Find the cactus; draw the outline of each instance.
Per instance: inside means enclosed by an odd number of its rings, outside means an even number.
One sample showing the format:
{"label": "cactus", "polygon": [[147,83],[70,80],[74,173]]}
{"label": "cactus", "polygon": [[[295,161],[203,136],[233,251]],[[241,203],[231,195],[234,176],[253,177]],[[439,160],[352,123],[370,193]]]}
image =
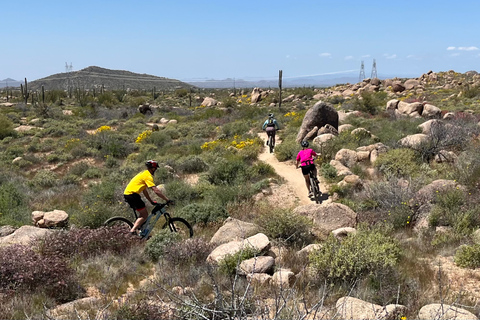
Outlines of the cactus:
{"label": "cactus", "polygon": [[29,96],[27,84],[27,78],[25,78],[25,86],[23,87],[24,93],[22,90],[22,94],[24,98],[25,102],[26,105],[27,103],[27,101]]}

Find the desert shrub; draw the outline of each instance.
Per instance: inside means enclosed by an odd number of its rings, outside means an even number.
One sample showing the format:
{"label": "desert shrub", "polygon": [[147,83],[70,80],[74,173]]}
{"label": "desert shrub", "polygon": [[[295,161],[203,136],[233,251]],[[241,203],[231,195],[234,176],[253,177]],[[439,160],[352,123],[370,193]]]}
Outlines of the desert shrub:
{"label": "desert shrub", "polygon": [[189,90],[185,88],[179,88],[181,89],[176,89],[175,92],[175,96],[180,98],[188,96],[189,92]]}
{"label": "desert shrub", "polygon": [[420,164],[417,157],[415,153],[412,149],[406,148],[401,148],[397,149],[392,149],[386,152],[379,155],[375,163],[375,165],[379,170],[383,174],[388,177],[412,177],[416,176],[419,172],[419,168]]}
{"label": "desert shrub", "polygon": [[347,282],[373,274],[387,270],[397,265],[401,254],[401,249],[394,239],[388,236],[379,230],[375,229],[368,230],[360,228],[356,234],[350,234],[341,241],[331,235],[326,241],[321,248],[315,251],[310,255],[310,259],[312,266],[320,276],[325,278],[330,282],[346,281]]}
{"label": "desert shrub", "polygon": [[178,205],[189,203],[198,198],[198,194],[194,187],[182,180],[176,179],[178,180],[173,180],[165,184],[166,193],[168,197],[175,200]]}
{"label": "desert shrub", "polygon": [[129,248],[138,245],[138,240],[130,235],[124,228],[116,227],[102,227],[97,229],[81,228],[76,228],[66,231],[59,231],[51,234],[37,243],[38,251],[44,256],[55,256],[70,259],[76,257],[86,258],[101,254],[108,252],[120,255],[127,253]]}
{"label": "desert shrub", "polygon": [[218,264],[220,272],[227,275],[235,275],[238,267],[242,261],[255,257],[259,253],[255,249],[249,246],[245,246],[243,249],[234,254],[228,254]]}
{"label": "desert shrub", "polygon": [[100,169],[96,167],[90,167],[83,173],[83,177],[89,179],[98,178],[102,177],[102,173],[101,169]]}
{"label": "desert shrub", "polygon": [[430,213],[429,220],[429,224],[432,226],[451,226],[457,234],[467,235],[471,233],[474,229],[480,225],[480,219],[479,215],[480,211],[476,203],[468,204],[466,202],[465,194],[460,190],[455,189],[436,194],[436,198],[435,203]]}
{"label": "desert shrub", "polygon": [[152,303],[150,299],[143,299],[139,301],[134,301],[126,300],[118,309],[113,311],[110,315],[113,319],[136,320],[159,320],[168,319],[171,311],[163,308],[160,308]]}
{"label": "desert shrub", "polygon": [[98,102],[106,107],[110,108],[114,106],[117,101],[116,102],[115,96],[112,92],[108,91],[104,91],[106,92],[99,94],[97,98]]}
{"label": "desert shrub", "polygon": [[30,182],[31,185],[41,188],[47,188],[55,186],[57,183],[58,178],[56,173],[52,171],[48,170],[39,170]]}
{"label": "desert shrub", "polygon": [[242,135],[246,133],[250,130],[250,127],[248,123],[244,121],[233,121],[235,122],[230,122],[225,124],[222,128],[222,132],[225,136],[227,138],[231,138],[235,136],[236,135]]}
{"label": "desert shrub", "polygon": [[454,165],[455,176],[459,182],[466,186],[470,188],[478,187],[478,181],[480,181],[480,149],[478,144],[473,144],[469,149],[461,153],[458,158]]}
{"label": "desert shrub", "polygon": [[6,293],[11,290],[18,292],[45,292],[48,296],[53,298],[59,302],[64,302],[73,300],[82,296],[84,292],[75,277],[74,269],[70,268],[66,260],[54,255],[40,255],[31,248],[21,245],[13,245],[4,248],[0,248],[0,286],[0,290]]}
{"label": "desert shrub", "polygon": [[214,245],[206,241],[202,238],[191,238],[181,242],[175,242],[168,246],[164,250],[165,254],[164,256],[164,260],[176,266],[182,265],[182,266],[194,264],[200,264],[204,263],[206,259],[211,252],[214,248]]}
{"label": "desert shrub", "polygon": [[283,241],[290,244],[297,244],[301,245],[308,243],[313,239],[310,231],[312,227],[312,223],[307,217],[295,214],[291,209],[270,208],[270,210],[264,212],[256,219],[256,223],[263,229],[263,231],[269,238]]}
{"label": "desert shrub", "polygon": [[475,269],[480,267],[480,244],[474,244],[472,245],[464,245],[460,247],[457,251],[454,256],[454,260],[455,264],[463,268]]}
{"label": "desert shrub", "polygon": [[202,172],[208,169],[208,165],[199,157],[197,156],[193,156],[195,157],[189,157],[179,160],[178,165],[177,163],[177,168],[179,172],[189,174]]}
{"label": "desert shrub", "polygon": [[29,223],[30,219],[28,212],[27,199],[25,192],[25,187],[24,187],[16,181],[0,183],[0,225],[4,225],[8,224],[18,226]]}
{"label": "desert shrub", "polygon": [[275,147],[275,154],[276,158],[280,161],[295,160],[296,157],[300,149],[300,145],[296,143],[295,138],[293,136],[286,139],[280,144]]}
{"label": "desert shrub", "polygon": [[180,209],[177,213],[180,216],[185,218],[189,223],[193,224],[202,223],[206,224],[210,222],[221,221],[227,217],[229,217],[224,207],[215,203],[201,202],[199,203],[191,203]]}
{"label": "desert shrub", "polygon": [[328,163],[322,163],[320,170],[320,175],[327,179],[327,181],[335,181],[335,180],[337,177],[337,172],[336,168]]}
{"label": "desert shrub", "polygon": [[117,158],[121,158],[125,157],[133,151],[133,143],[134,138],[122,135],[114,131],[110,130],[103,130],[89,136],[86,142],[88,146],[93,148],[99,151],[99,155],[103,157],[109,155]]}
{"label": "desert shrub", "polygon": [[210,165],[210,169],[207,173],[207,179],[210,183],[218,185],[225,185],[223,184],[231,185],[246,180],[249,166],[240,158],[235,156],[227,158],[220,158],[214,163]]}
{"label": "desert shrub", "polygon": [[160,148],[171,142],[172,139],[170,135],[164,130],[165,131],[156,131],[151,133],[145,141],[154,145],[159,148]]}
{"label": "desert shrub", "polygon": [[13,130],[13,125],[12,121],[2,114],[0,114],[0,140],[5,138],[9,136],[15,136],[15,130]]}
{"label": "desert shrub", "polygon": [[352,99],[353,110],[356,110],[374,115],[378,113],[385,104],[386,106],[387,98],[387,92],[383,91],[379,92],[373,92],[363,91],[361,94],[361,99],[356,97]]}
{"label": "desert shrub", "polygon": [[156,262],[165,255],[169,247],[175,243],[181,241],[180,235],[176,233],[169,231],[171,230],[162,229],[153,236],[147,243],[144,250],[146,256],[150,258],[152,261]]}
{"label": "desert shrub", "polygon": [[68,174],[69,174],[80,177],[87,171],[90,167],[88,163],[84,161],[82,161],[75,164],[69,169]]}
{"label": "desert shrub", "polygon": [[253,165],[250,169],[251,174],[252,178],[261,178],[266,177],[273,176],[276,174],[275,170],[270,164],[263,162],[258,162],[254,164]]}

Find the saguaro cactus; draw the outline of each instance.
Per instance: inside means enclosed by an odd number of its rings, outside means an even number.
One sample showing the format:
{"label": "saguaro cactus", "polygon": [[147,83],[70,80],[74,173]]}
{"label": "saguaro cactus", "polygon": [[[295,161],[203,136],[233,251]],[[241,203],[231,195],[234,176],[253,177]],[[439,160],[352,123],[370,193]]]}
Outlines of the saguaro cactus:
{"label": "saguaro cactus", "polygon": [[27,104],[29,95],[28,91],[27,82],[27,78],[25,78],[25,84],[23,87],[21,83],[21,88],[22,96],[25,102],[25,104]]}

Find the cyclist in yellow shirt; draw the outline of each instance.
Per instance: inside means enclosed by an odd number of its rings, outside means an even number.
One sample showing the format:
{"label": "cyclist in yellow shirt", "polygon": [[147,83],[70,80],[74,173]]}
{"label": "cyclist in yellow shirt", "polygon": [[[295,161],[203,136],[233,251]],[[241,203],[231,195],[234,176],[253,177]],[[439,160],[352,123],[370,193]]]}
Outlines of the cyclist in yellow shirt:
{"label": "cyclist in yellow shirt", "polygon": [[168,203],[172,203],[174,201],[169,200],[156,186],[154,182],[153,176],[158,167],[158,163],[153,160],[148,160],[145,164],[148,169],[136,175],[128,184],[124,192],[124,199],[131,207],[139,213],[139,217],[135,222],[130,232],[131,234],[136,235],[136,231],[148,217],[148,212],[145,204],[140,195],[141,191],[145,197],[153,206],[157,202],[152,200],[147,190],[150,188],[157,196],[163,199]]}

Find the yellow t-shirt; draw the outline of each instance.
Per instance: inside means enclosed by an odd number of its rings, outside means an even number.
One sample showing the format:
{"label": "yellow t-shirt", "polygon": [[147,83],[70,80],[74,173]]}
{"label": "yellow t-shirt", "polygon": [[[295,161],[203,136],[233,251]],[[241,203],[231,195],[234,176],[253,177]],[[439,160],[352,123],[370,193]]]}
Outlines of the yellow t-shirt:
{"label": "yellow t-shirt", "polygon": [[144,171],[136,175],[129,183],[125,189],[124,194],[126,195],[130,195],[134,193],[140,193],[146,189],[147,187],[151,187],[155,186],[155,184],[153,179],[153,175],[147,170]]}

